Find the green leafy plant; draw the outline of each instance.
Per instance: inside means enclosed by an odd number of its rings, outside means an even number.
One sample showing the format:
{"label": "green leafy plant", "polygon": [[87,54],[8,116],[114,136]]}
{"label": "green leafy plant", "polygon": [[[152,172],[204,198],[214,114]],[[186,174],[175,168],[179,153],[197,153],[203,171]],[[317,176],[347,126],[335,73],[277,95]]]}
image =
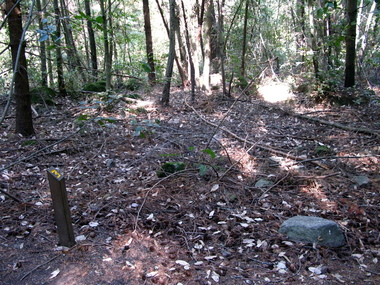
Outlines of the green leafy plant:
{"label": "green leafy plant", "polygon": [[161,169],[157,171],[157,176],[161,178],[166,176],[180,171],[185,170],[186,166],[187,165],[183,162],[165,162],[165,163],[161,165]]}
{"label": "green leafy plant", "polygon": [[144,120],[140,122],[139,122],[135,119],[134,118],[131,122],[131,126],[132,125],[134,129],[133,136],[137,137],[146,138],[150,136],[154,133],[155,128],[159,128],[160,127],[159,122],[159,120]]}

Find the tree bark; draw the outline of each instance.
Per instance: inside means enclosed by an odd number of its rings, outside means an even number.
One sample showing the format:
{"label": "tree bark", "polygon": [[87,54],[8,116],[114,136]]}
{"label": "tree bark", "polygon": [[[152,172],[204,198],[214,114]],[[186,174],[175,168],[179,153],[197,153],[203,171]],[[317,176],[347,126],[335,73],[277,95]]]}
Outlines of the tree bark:
{"label": "tree bark", "polygon": [[[97,60],[97,52],[96,45],[95,36],[91,20],[87,20],[87,27],[89,39],[90,48],[91,68],[92,75],[96,80],[97,76],[98,65]],[[85,0],[84,2],[85,6],[85,10],[86,16],[91,17],[90,0]]]}
{"label": "tree bark", "polygon": [[170,40],[169,49],[169,53],[166,70],[165,77],[165,84],[163,90],[161,101],[162,106],[169,106],[171,81],[173,70],[173,66],[175,55],[175,0],[170,0],[170,25],[169,42]]}
{"label": "tree bark", "polygon": [[148,74],[148,79],[150,84],[153,86],[156,80],[155,67],[154,61],[153,46],[153,44],[151,26],[150,16],[149,1],[147,0],[143,0],[143,5],[144,23],[145,37],[146,43],[146,47],[147,61],[150,68],[150,72]]}
{"label": "tree bark", "polygon": [[[12,10],[8,18],[8,22],[10,42],[11,52],[12,56],[13,70],[15,74],[14,79],[14,94],[16,101],[16,127],[15,132],[23,135],[24,136],[30,136],[34,134],[29,87],[29,83],[27,69],[27,64],[25,55],[26,41],[21,42],[23,32],[22,21],[22,16],[19,4]],[[14,0],[6,0],[6,11],[10,11],[15,4]]]}
{"label": "tree bark", "polygon": [[357,6],[357,0],[347,0],[346,7],[347,18],[348,26],[347,32],[345,40],[346,40],[346,52],[345,75],[345,80],[344,87],[351,87],[355,85],[355,70],[356,48],[356,43],[355,45],[356,37],[356,28]]}

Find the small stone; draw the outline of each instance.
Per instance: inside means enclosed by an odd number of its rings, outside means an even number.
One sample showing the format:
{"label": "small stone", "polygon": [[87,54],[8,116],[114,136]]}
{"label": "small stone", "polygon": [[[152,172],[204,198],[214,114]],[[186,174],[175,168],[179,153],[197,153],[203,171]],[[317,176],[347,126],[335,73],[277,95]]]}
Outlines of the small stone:
{"label": "small stone", "polygon": [[108,168],[112,168],[116,166],[116,164],[114,159],[107,159],[106,164]]}
{"label": "small stone", "polygon": [[290,240],[295,241],[309,243],[314,243],[330,247],[340,247],[345,245],[345,239],[342,231],[340,227],[336,222],[329,220],[317,217],[307,216],[295,216],[285,221],[280,227],[279,232],[287,235]]}

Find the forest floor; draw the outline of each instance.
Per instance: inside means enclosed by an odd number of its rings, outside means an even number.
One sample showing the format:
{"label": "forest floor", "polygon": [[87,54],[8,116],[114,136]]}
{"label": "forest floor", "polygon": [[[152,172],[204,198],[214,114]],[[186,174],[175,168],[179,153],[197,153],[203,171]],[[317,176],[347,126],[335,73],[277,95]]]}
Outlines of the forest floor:
{"label": "forest floor", "polygon": [[[261,99],[243,95],[236,100],[226,100],[216,95],[204,96],[191,106],[188,92],[173,89],[170,108],[161,108],[155,101],[160,94],[158,89],[138,100],[115,96],[109,105],[89,97],[83,102],[64,100],[54,107],[35,106],[39,115],[34,121],[37,135],[33,140],[13,135],[14,117],[8,117],[1,127],[0,173],[1,189],[14,196],[19,202],[0,192],[0,284],[211,284],[380,284],[380,107],[378,103],[355,107],[307,104],[298,98],[286,103],[269,103]],[[338,222],[343,230],[347,244],[339,249],[290,241],[278,231],[282,222],[295,215],[317,216]],[[64,175],[77,244],[70,248],[59,247],[47,174],[48,167],[55,167]],[[165,162],[176,162],[183,170],[167,175],[157,175]]]}

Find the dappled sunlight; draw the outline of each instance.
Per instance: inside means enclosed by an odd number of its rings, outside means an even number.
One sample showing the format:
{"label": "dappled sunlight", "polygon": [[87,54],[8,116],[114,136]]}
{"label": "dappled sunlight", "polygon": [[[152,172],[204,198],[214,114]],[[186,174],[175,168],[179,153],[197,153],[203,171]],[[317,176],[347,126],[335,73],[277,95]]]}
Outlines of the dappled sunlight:
{"label": "dappled sunlight", "polygon": [[[316,181],[311,181],[309,185],[300,187],[300,188],[301,193],[304,193],[315,199],[315,200],[320,208],[326,211],[330,211],[334,212],[337,210],[337,206],[338,206],[336,201],[331,201],[328,197],[323,189],[322,185],[321,185]],[[318,211],[315,209],[309,209],[309,211],[314,211],[312,210]]]}
{"label": "dappled sunlight", "polygon": [[226,140],[223,144],[224,146],[224,150],[220,153],[223,155],[228,155],[233,161],[235,163],[239,166],[242,172],[247,174],[248,175],[253,175],[257,174],[258,166],[257,162],[255,157],[249,154],[247,150],[231,142]]}
{"label": "dappled sunlight", "polygon": [[262,96],[265,101],[272,103],[285,101],[289,100],[294,99],[294,95],[291,90],[289,84],[283,83],[269,83],[271,84],[266,84],[259,87],[258,90],[259,95]]}

